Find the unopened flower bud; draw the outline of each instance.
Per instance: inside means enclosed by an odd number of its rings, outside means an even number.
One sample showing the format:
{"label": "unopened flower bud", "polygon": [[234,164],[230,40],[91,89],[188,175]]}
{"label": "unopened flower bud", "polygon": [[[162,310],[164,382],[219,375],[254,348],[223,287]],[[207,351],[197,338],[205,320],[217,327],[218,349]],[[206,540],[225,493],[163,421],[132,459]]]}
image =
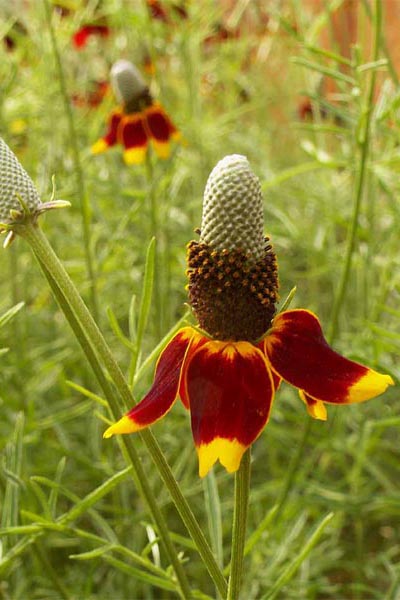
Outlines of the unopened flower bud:
{"label": "unopened flower bud", "polygon": [[246,254],[250,262],[256,262],[263,257],[265,245],[263,227],[263,208],[260,184],[259,180],[250,168],[247,158],[236,153],[225,157],[215,166],[208,179],[204,193],[203,210],[200,241],[217,250],[239,250]]}
{"label": "unopened flower bud", "polygon": [[112,66],[110,75],[111,77],[111,84],[118,102],[124,105],[128,105],[147,91],[147,86],[141,74],[134,64],[127,60],[122,59],[119,60]]}
{"label": "unopened flower bud", "polygon": [[0,139],[0,223],[8,224],[12,222],[17,214],[23,212],[23,208],[17,196],[19,196],[29,211],[33,213],[40,207],[40,198],[32,180],[21,165],[17,158],[1,137]]}

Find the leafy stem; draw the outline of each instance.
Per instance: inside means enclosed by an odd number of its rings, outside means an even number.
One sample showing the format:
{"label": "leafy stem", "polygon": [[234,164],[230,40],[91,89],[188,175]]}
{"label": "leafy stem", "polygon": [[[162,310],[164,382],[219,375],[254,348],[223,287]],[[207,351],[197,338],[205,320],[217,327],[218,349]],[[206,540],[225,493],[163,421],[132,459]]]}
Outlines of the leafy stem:
{"label": "leafy stem", "polygon": [[[102,388],[114,418],[119,418],[126,408],[135,403],[130,389],[104,338],[74,285],[41,229],[30,221],[18,226],[18,233],[29,243],[45,274],[57,299],[79,342]],[[170,493],[172,499],[207,569],[221,595],[226,595],[226,582],[204,535],[179,487],[167,462],[150,430],[144,430],[140,435],[161,477]],[[134,479],[149,507],[175,570],[184,597],[190,597],[190,589],[181,563],[172,544],[166,524],[148,482],[134,445],[132,437],[123,436],[122,443],[134,470]],[[101,366],[105,367],[118,393],[110,386]]]}

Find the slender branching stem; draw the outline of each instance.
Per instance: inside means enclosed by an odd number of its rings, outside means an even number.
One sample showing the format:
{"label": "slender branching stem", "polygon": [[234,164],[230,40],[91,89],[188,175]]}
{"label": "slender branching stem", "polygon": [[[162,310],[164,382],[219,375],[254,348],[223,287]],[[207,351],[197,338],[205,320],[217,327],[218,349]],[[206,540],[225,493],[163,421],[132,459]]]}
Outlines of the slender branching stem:
{"label": "slender branching stem", "polygon": [[[365,185],[367,173],[368,156],[370,148],[370,140],[371,124],[374,101],[374,96],[377,70],[373,69],[370,75],[369,88],[368,88],[366,104],[363,112],[360,116],[361,130],[357,138],[358,145],[360,154],[354,189],[354,195],[352,217],[348,236],[343,269],[334,303],[328,339],[331,344],[337,336],[338,330],[339,318],[345,297],[348,285],[356,243],[361,206]],[[377,61],[379,57],[381,33],[381,0],[376,0],[373,20],[374,28],[374,37],[373,44],[372,61]]]}
{"label": "slender branching stem", "polygon": [[57,78],[59,82],[61,95],[67,120],[69,137],[74,165],[74,169],[76,178],[76,189],[79,200],[82,221],[84,249],[87,274],[89,279],[91,307],[95,320],[98,321],[99,315],[97,293],[97,283],[91,244],[91,211],[88,197],[86,192],[85,179],[81,162],[75,124],[67,89],[64,72],[56,37],[52,21],[52,15],[48,0],[43,0],[46,16],[57,73]]}

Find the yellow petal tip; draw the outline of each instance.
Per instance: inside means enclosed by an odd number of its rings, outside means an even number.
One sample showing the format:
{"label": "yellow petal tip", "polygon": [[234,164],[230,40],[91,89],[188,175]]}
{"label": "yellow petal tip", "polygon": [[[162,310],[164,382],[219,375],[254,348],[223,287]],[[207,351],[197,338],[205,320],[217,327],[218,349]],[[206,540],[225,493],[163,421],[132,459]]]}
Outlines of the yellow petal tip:
{"label": "yellow petal tip", "polygon": [[119,421],[112,425],[104,432],[103,436],[104,440],[109,438],[116,434],[124,434],[133,433],[142,428],[125,414]]}
{"label": "yellow petal tip", "polygon": [[170,146],[169,142],[158,142],[153,139],[152,142],[154,150],[159,159],[163,159],[165,160],[169,158],[170,154]]}
{"label": "yellow petal tip", "polygon": [[314,405],[307,405],[307,410],[309,415],[316,420],[327,421],[327,411],[325,406],[323,402],[318,402]]}
{"label": "yellow petal tip", "polygon": [[91,146],[91,153],[95,155],[103,152],[107,150],[109,146],[107,144],[104,140],[105,139],[99,139],[98,141]]}
{"label": "yellow petal tip", "polygon": [[228,473],[236,472],[239,468],[242,457],[247,448],[235,439],[231,440],[223,438],[216,438],[207,444],[201,444],[197,449],[199,461],[199,476],[203,478],[207,475],[210,470],[217,460],[224,466]]}
{"label": "yellow petal tip", "polygon": [[391,376],[379,373],[371,369],[369,369],[364,376],[363,376],[349,389],[347,401],[350,403],[357,402],[361,402],[378,396],[385,392],[389,385],[394,385],[394,381]]}
{"label": "yellow petal tip", "polygon": [[139,165],[144,162],[147,148],[147,146],[143,148],[134,148],[126,150],[123,155],[125,163],[128,165]]}

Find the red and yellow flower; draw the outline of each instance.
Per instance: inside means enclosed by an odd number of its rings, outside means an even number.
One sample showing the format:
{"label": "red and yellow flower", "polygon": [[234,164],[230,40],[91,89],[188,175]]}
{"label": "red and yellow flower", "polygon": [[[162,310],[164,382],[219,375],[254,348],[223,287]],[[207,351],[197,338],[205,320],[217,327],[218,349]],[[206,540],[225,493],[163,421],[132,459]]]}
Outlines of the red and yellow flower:
{"label": "red and yellow flower", "polygon": [[190,412],[193,437],[199,460],[199,474],[204,477],[217,460],[231,473],[237,470],[244,452],[258,438],[269,419],[275,394],[282,380],[295,386],[309,413],[314,419],[327,420],[326,404],[340,405],[361,402],[383,393],[393,382],[392,378],[343,357],[332,349],[325,340],[319,321],[312,312],[302,309],[289,310],[276,314],[275,307],[278,297],[278,279],[276,258],[268,239],[263,237],[262,202],[259,181],[251,171],[245,157],[234,155],[221,160],[211,174],[206,187],[200,241],[188,245],[188,286],[190,303],[202,329],[188,326],[178,331],[159,357],[153,385],[144,399],[117,422],[106,430],[104,437],[138,431],[158,421],[169,411],[178,397]]}
{"label": "red and yellow flower", "polygon": [[159,102],[154,102],[144,81],[137,69],[129,61],[119,60],[113,67],[111,71],[111,78],[113,89],[122,106],[113,111],[109,118],[106,134],[93,145],[90,151],[94,154],[98,154],[117,144],[121,144],[124,149],[123,158],[127,164],[139,164],[144,161],[150,142],[157,156],[166,160],[170,154],[170,141],[180,139],[180,134]]}
{"label": "red and yellow flower", "polygon": [[107,25],[103,24],[83,24],[73,35],[72,40],[73,44],[76,49],[80,50],[86,46],[89,38],[93,36],[103,38],[108,38],[110,34],[110,29]]}

